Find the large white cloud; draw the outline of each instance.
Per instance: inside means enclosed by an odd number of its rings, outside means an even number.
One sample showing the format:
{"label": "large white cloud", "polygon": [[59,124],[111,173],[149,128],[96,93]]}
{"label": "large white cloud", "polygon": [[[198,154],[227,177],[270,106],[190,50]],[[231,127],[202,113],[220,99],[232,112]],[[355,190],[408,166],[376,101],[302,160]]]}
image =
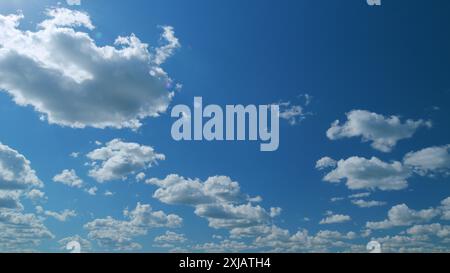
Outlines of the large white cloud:
{"label": "large white cloud", "polygon": [[339,120],[335,121],[327,132],[328,139],[335,140],[343,138],[362,137],[363,141],[371,142],[373,148],[383,152],[390,152],[395,146],[399,140],[411,138],[416,131],[421,127],[431,127],[431,122],[422,120],[413,120],[409,119],[404,122],[397,116],[386,117],[382,115],[363,110],[353,110],[347,114],[347,121],[341,125]]}
{"label": "large white cloud", "polygon": [[279,215],[281,211],[280,207],[267,210],[258,205],[253,204],[252,201],[260,201],[260,197],[256,198],[252,198],[241,192],[239,184],[228,177],[224,176],[217,176],[211,177],[203,182],[198,179],[187,179],[178,175],[168,175],[165,179],[149,179],[146,183],[155,185],[159,187],[152,196],[163,202],[169,204],[189,205],[195,207],[195,214],[208,220],[209,226],[216,229],[229,229],[230,233],[234,233],[236,229],[260,226],[269,224],[271,219]]}
{"label": "large white cloud", "polygon": [[36,172],[31,168],[30,161],[28,160],[21,154],[15,150],[7,146],[0,143],[0,190],[20,190],[33,187],[42,187],[43,185],[42,181],[36,176]]}
{"label": "large white cloud", "polygon": [[147,169],[158,162],[165,159],[164,154],[159,154],[151,147],[135,143],[127,142],[118,139],[114,139],[106,144],[105,146],[97,149],[87,154],[87,156],[93,163],[93,168],[89,171],[89,175],[101,183],[113,180],[121,180],[125,179],[130,175],[135,175],[143,170]]}
{"label": "large white cloud", "polygon": [[117,128],[140,128],[141,120],[147,117],[155,117],[166,110],[174,93],[171,89],[172,81],[164,70],[160,66],[180,45],[171,27],[163,27],[162,39],[168,43],[159,48],[151,48],[134,35],[117,38],[114,46],[97,46],[89,33],[76,29],[82,27],[88,30],[95,29],[88,14],[63,8],[47,10],[48,19],[39,24],[37,31],[24,31],[18,28],[20,21],[25,17],[21,14],[0,15],[0,89],[8,93],[19,106],[31,106],[52,124],[81,128],[88,126],[98,128],[112,127]]}
{"label": "large white cloud", "polygon": [[146,235],[150,229],[163,227],[174,228],[180,227],[182,223],[182,218],[174,214],[167,214],[162,211],[153,211],[150,205],[142,204],[138,203],[133,211],[125,210],[124,215],[128,220],[117,220],[111,217],[109,217],[102,219],[96,219],[84,225],[84,228],[89,231],[88,237],[93,240],[97,241],[100,247],[118,250],[132,250],[141,249],[140,245],[134,242],[135,237]]}
{"label": "large white cloud", "polygon": [[163,202],[169,204],[198,205],[214,203],[233,203],[245,201],[247,200],[247,196],[241,193],[240,187],[238,183],[225,176],[216,176],[208,178],[204,183],[198,179],[188,179],[175,174],[172,174],[161,180],[153,178],[146,181],[146,183],[155,185],[159,187],[154,193],[154,197]]}
{"label": "large white cloud", "polygon": [[450,145],[445,145],[447,146],[443,146],[426,148],[416,152],[411,152],[406,155],[404,159],[404,164],[414,169],[418,173],[422,175],[433,174],[437,173],[450,174]]}
{"label": "large white cloud", "polygon": [[[348,188],[353,190],[368,189],[393,190],[400,190],[405,188],[408,186],[407,179],[411,174],[410,170],[407,168],[400,162],[395,161],[390,163],[386,163],[375,157],[368,159],[360,157],[351,157],[345,160],[339,160],[337,163],[337,167],[326,175],[322,180],[333,183],[338,183],[345,179]],[[317,164],[321,167],[320,160]]]}

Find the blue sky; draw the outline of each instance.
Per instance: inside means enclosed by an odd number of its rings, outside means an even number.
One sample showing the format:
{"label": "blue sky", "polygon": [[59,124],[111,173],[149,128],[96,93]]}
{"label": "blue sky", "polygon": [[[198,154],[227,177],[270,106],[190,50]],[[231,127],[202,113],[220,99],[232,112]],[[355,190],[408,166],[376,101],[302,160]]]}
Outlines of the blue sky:
{"label": "blue sky", "polygon": [[[65,243],[74,239],[81,242],[84,251],[201,252],[253,252],[257,251],[310,252],[366,251],[366,244],[372,240],[380,241],[385,251],[448,251],[450,243],[450,189],[448,183],[450,171],[450,130],[448,126],[450,94],[450,41],[448,33],[450,3],[443,1],[384,1],[380,7],[368,6],[365,1],[228,1],[221,3],[209,1],[130,1],[82,0],[80,5],[69,5],[62,1],[11,1],[0,3],[0,50],[0,197],[0,225],[5,231],[0,236],[0,251],[65,251]],[[257,142],[177,142],[172,139],[170,109],[179,103],[192,106],[195,95],[203,97],[204,104],[282,104],[282,114],[293,114],[295,121],[280,119],[280,148],[275,152],[261,153]],[[117,36],[128,37],[133,33],[140,41],[129,39],[112,53],[102,51],[107,45],[112,49]],[[8,14],[24,14],[19,26],[11,26],[14,19]],[[28,220],[29,226],[22,229],[12,219]],[[162,69],[166,72],[155,77],[146,72]],[[131,120],[138,120],[141,126],[129,125]],[[46,26],[36,26],[51,17]],[[142,49],[142,43],[150,44],[147,50]],[[135,179],[142,171],[146,178]],[[34,238],[23,235],[29,230]],[[176,82],[183,86],[175,91]],[[35,172],[36,179],[27,179]]]}

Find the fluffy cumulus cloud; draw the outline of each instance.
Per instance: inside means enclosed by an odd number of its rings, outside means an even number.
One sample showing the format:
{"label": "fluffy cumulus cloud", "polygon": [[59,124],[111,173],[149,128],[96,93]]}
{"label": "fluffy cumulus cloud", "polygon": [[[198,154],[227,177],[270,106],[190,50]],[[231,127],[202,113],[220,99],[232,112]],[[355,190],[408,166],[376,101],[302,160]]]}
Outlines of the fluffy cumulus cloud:
{"label": "fluffy cumulus cloud", "polygon": [[25,194],[26,197],[34,202],[46,200],[47,198],[45,194],[46,193],[42,191],[37,189],[33,189],[29,191]]}
{"label": "fluffy cumulus cloud", "polygon": [[151,147],[133,143],[125,142],[118,139],[114,139],[106,144],[105,146],[88,153],[87,157],[91,160],[93,168],[89,171],[89,175],[101,183],[113,180],[124,180],[130,175],[135,175],[143,170],[147,169],[158,162],[165,159],[164,154],[159,154]]}
{"label": "fluffy cumulus cloud", "polygon": [[366,227],[370,229],[387,229],[395,227],[408,226],[421,223],[428,222],[440,214],[440,210],[435,208],[424,209],[419,211],[411,209],[405,204],[401,204],[393,207],[389,210],[387,219],[379,222],[367,222]]}
{"label": "fluffy cumulus cloud", "polygon": [[61,183],[70,187],[81,188],[84,184],[82,180],[77,176],[76,171],[72,169],[73,170],[63,170],[61,173],[54,176],[53,179],[54,182]]}
{"label": "fluffy cumulus cloud", "polygon": [[316,169],[321,170],[329,168],[333,168],[336,167],[337,163],[336,160],[333,159],[329,157],[324,157],[322,158],[316,162]]}
{"label": "fluffy cumulus cloud", "polygon": [[150,229],[163,227],[174,228],[180,227],[182,223],[182,218],[174,214],[167,214],[162,211],[153,211],[150,205],[142,204],[138,203],[134,210],[124,210],[124,216],[128,219],[124,220],[117,220],[111,217],[109,217],[102,219],[97,219],[84,225],[84,228],[89,232],[88,235],[89,239],[96,241],[100,247],[124,251],[128,250],[128,251],[140,249],[141,245],[133,241],[137,237],[146,235]]}
{"label": "fluffy cumulus cloud", "polygon": [[[392,190],[400,190],[406,188],[408,184],[406,179],[411,175],[409,169],[407,168],[400,162],[395,161],[390,163],[386,163],[375,157],[369,159],[358,157],[351,157],[347,159],[338,161],[335,169],[328,173],[322,180],[333,183],[338,183],[344,180],[348,188],[352,190],[369,189]],[[318,162],[319,167],[323,165]]]}
{"label": "fluffy cumulus cloud", "polygon": [[118,37],[114,45],[98,46],[89,34],[94,28],[88,13],[63,8],[47,9],[48,19],[40,23],[36,31],[24,31],[19,28],[20,21],[25,17],[21,14],[0,15],[0,90],[7,92],[18,105],[32,107],[51,124],[80,128],[88,127],[103,128],[107,127],[137,129],[142,125],[141,120],[148,117],[156,117],[165,112],[174,94],[172,88],[173,82],[161,67],[165,60],[171,56],[180,45],[171,27],[163,27],[161,39],[166,43],[158,48],[152,48],[134,35],[126,37]]}
{"label": "fluffy cumulus cloud", "polygon": [[433,175],[436,173],[442,173],[446,175],[450,175],[450,145],[443,146],[426,148],[416,152],[411,152],[407,154],[404,158],[404,164],[410,167],[415,171],[421,175]]}
{"label": "fluffy cumulus cloud", "polygon": [[36,172],[32,169],[29,161],[21,154],[15,150],[7,146],[0,143],[0,190],[22,190],[27,188],[36,187],[42,187],[43,185],[42,181],[37,177]]}
{"label": "fluffy cumulus cloud", "polygon": [[363,110],[353,110],[347,114],[347,121],[342,125],[339,120],[335,121],[327,132],[327,137],[332,140],[355,137],[362,137],[363,141],[370,142],[373,148],[383,152],[390,152],[396,145],[399,140],[411,138],[418,129],[422,127],[432,127],[431,122],[422,120],[413,120],[409,119],[403,122],[401,120],[399,116],[392,116],[388,117],[375,113]]}
{"label": "fluffy cumulus cloud", "polygon": [[146,183],[159,186],[152,196],[164,203],[169,204],[189,205],[195,207],[195,214],[208,220],[209,226],[216,229],[228,229],[233,234],[236,230],[241,229],[267,225],[273,217],[279,216],[281,208],[273,208],[267,210],[258,205],[253,204],[254,201],[260,201],[261,198],[252,198],[241,192],[239,184],[228,177],[224,176],[217,176],[211,177],[203,182],[198,179],[187,179],[178,175],[170,175],[163,179],[149,179]]}

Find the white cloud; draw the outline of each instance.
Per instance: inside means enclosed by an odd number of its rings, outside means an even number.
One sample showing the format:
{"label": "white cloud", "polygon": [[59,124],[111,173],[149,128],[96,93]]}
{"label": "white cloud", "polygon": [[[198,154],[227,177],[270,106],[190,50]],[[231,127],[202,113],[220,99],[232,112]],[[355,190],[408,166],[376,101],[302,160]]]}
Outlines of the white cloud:
{"label": "white cloud", "polygon": [[150,229],[163,227],[174,228],[180,227],[182,223],[182,218],[174,214],[167,214],[162,211],[153,211],[150,205],[147,205],[138,203],[135,209],[131,211],[127,210],[124,211],[124,216],[128,219],[124,221],[117,220],[110,217],[103,219],[97,219],[84,225],[84,228],[89,232],[88,237],[93,240],[96,240],[101,247],[112,248],[118,250],[132,250],[141,249],[140,245],[133,241],[137,237],[146,235]]}
{"label": "white cloud", "polygon": [[373,238],[373,240],[378,241],[382,246],[382,251],[385,253],[416,253],[443,252],[441,251],[447,252],[446,248],[443,249],[434,243],[429,241],[429,236],[423,235],[415,235],[411,236],[399,235],[393,236],[387,236],[379,238]]}
{"label": "white cloud", "polygon": [[322,230],[313,235],[305,229],[300,230],[292,235],[288,230],[282,229],[276,226],[272,226],[266,233],[261,235],[255,239],[254,245],[258,247],[269,247],[269,252],[311,252],[315,253],[322,252],[329,252],[338,249],[341,251],[348,250],[352,245],[346,241],[357,239],[357,236],[354,232],[342,233],[336,231]]}
{"label": "white cloud", "polygon": [[157,162],[165,159],[165,155],[156,153],[152,147],[132,143],[124,142],[118,139],[114,139],[106,144],[105,146],[88,153],[87,157],[95,163],[93,168],[89,171],[89,175],[101,183],[113,180],[124,180],[130,175],[135,174],[152,166],[152,164],[157,164]]}
{"label": "white cloud", "polygon": [[53,179],[54,182],[61,183],[70,187],[78,188],[82,188],[84,184],[82,180],[77,176],[76,171],[72,169],[73,170],[64,170],[59,174],[54,176]]}
{"label": "white cloud", "polygon": [[[68,9],[64,8],[58,8],[54,9],[47,9],[46,15],[50,18],[45,20],[38,25],[42,29],[50,29],[60,27],[84,27],[90,30],[95,29],[88,14],[83,12]],[[17,29],[20,21],[15,21],[16,24],[14,29],[5,29],[8,31],[21,31]],[[11,49],[16,50],[21,48],[12,47]],[[19,16],[24,17],[23,14]],[[23,33],[29,35],[29,33]]]}
{"label": "white cloud", "polygon": [[89,195],[94,196],[97,194],[98,188],[94,186],[95,187],[92,187],[84,190],[89,194]]}
{"label": "white cloud", "polygon": [[352,203],[357,206],[361,208],[369,208],[382,206],[386,205],[386,202],[378,201],[368,201],[359,199],[357,200],[352,200]]}
{"label": "white cloud", "polygon": [[433,223],[435,224],[423,225],[416,225],[412,227],[407,230],[407,233],[411,235],[431,235],[439,237],[449,237],[450,235],[450,226],[444,226],[438,223]]}
{"label": "white cloud", "polygon": [[37,205],[36,210],[38,214],[42,214],[46,216],[51,217],[61,222],[65,222],[70,218],[76,217],[77,215],[77,213],[73,210],[67,210],[67,209],[61,212],[57,212],[46,210],[40,206],[38,206]]}
{"label": "white cloud", "polygon": [[201,244],[194,245],[192,248],[197,251],[200,251],[208,253],[236,253],[246,251],[253,250],[257,247],[249,245],[245,244],[247,243],[236,241],[230,240],[226,239],[218,243],[214,242],[212,242]]}
{"label": "white cloud", "polygon": [[348,198],[352,199],[361,198],[365,198],[370,196],[372,194],[369,192],[362,192],[364,193],[360,193],[349,195]]}
{"label": "white cloud", "polygon": [[370,189],[391,190],[400,190],[405,188],[408,186],[407,179],[410,175],[409,169],[404,167],[400,162],[395,161],[391,163],[386,163],[375,157],[369,159],[358,157],[352,157],[345,160],[338,160],[337,167],[326,175],[322,180],[333,183],[338,183],[345,179],[348,188],[352,190]]}
{"label": "white cloud", "polygon": [[311,102],[313,98],[309,95],[307,94],[303,94],[305,95],[301,95],[298,97],[304,98],[304,102],[302,105],[293,103],[294,102],[288,101],[283,101],[276,103],[274,103],[274,105],[278,105],[280,108],[280,118],[284,119],[288,121],[290,125],[294,126],[300,123],[307,118],[308,115],[312,114],[308,112],[305,112],[305,107],[307,107]]}
{"label": "white cloud", "polygon": [[328,216],[320,221],[321,226],[322,225],[327,224],[335,224],[347,222],[351,220],[351,217],[347,215],[337,214],[332,215]]}
{"label": "white cloud", "polygon": [[78,158],[80,154],[79,152],[72,152],[70,155],[70,157],[74,158]]}
{"label": "white cloud", "polygon": [[209,226],[216,229],[228,229],[232,233],[234,229],[241,228],[264,225],[268,224],[272,218],[278,216],[281,212],[281,208],[272,208],[268,211],[258,205],[254,205],[250,200],[254,199],[242,193],[238,183],[225,176],[216,176],[208,178],[205,182],[195,179],[189,179],[176,175],[170,175],[163,179],[150,179],[146,182],[160,187],[154,192],[153,197],[164,203],[169,204],[189,205],[195,207],[195,214],[208,220]]}
{"label": "white cloud", "polygon": [[30,163],[23,155],[14,150],[7,146],[0,143],[0,190],[19,190],[26,189],[32,187],[43,187],[43,184],[36,175],[36,172],[31,168]]}
{"label": "white cloud", "polygon": [[371,142],[373,148],[383,152],[389,152],[396,146],[397,142],[403,139],[411,138],[420,127],[431,127],[431,122],[422,120],[418,120],[416,121],[409,119],[404,122],[397,116],[386,117],[382,115],[363,110],[353,110],[347,114],[347,121],[343,124],[341,126],[339,120],[335,121],[327,132],[327,137],[332,140],[342,139],[340,138],[362,137],[363,141]]}
{"label": "white cloud", "polygon": [[387,229],[395,227],[405,226],[409,226],[415,224],[427,222],[438,216],[440,213],[439,209],[431,208],[417,211],[409,208],[406,204],[402,204],[393,207],[389,210],[387,219],[380,222],[367,222],[366,227],[370,229]]}
{"label": "white cloud", "polygon": [[[181,47],[181,45],[179,41],[175,36],[174,30],[173,27],[169,26],[164,26],[162,27],[163,31],[163,35],[162,33],[161,38],[163,41],[167,41],[167,44],[161,47],[157,48],[156,47],[156,52],[154,61],[156,65],[160,65],[162,64],[169,58],[174,54],[175,50]],[[178,90],[178,85],[177,88]]]}
{"label": "white cloud", "polygon": [[110,217],[102,219],[97,219],[84,225],[84,228],[89,231],[88,236],[90,240],[95,240],[100,247],[110,250],[112,249],[120,251],[130,251],[140,249],[143,247],[133,240],[137,237],[147,235],[147,229],[137,226],[132,225],[130,222],[117,220]]}
{"label": "white cloud", "polygon": [[66,3],[71,6],[76,5],[81,5],[81,0],[66,0]]}
{"label": "white cloud", "polygon": [[333,168],[336,167],[337,163],[336,160],[333,159],[329,157],[324,157],[322,158],[316,162],[316,169],[321,170],[329,168]]}
{"label": "white cloud", "polygon": [[31,190],[25,194],[27,198],[33,201],[45,200],[48,198],[44,195],[46,194],[42,191],[37,189],[33,189]]}
{"label": "white cloud", "polygon": [[146,176],[145,173],[141,172],[137,174],[136,177],[136,181],[142,181],[144,180]]}
{"label": "white cloud", "polygon": [[280,118],[287,120],[288,120],[291,125],[295,125],[299,123],[303,120],[305,119],[305,114],[302,106],[298,105],[293,105],[292,106],[290,102],[286,102],[284,103],[280,103]]}
{"label": "white cloud", "polygon": [[25,157],[16,151],[5,145],[0,144],[0,242],[0,252],[24,252],[32,250],[41,243],[42,240],[53,238],[53,235],[36,215],[29,213],[23,213],[24,207],[21,201],[21,197],[25,197],[33,201],[45,198],[45,193],[35,188],[42,188],[43,184],[36,175],[36,172],[31,168],[30,163]]}
{"label": "white cloud", "polygon": [[167,74],[160,66],[173,53],[175,48],[179,47],[171,27],[164,27],[162,39],[168,43],[160,48],[151,48],[133,35],[126,37],[118,37],[114,46],[97,46],[89,33],[76,29],[82,27],[92,31],[94,27],[88,14],[63,8],[47,9],[48,19],[40,23],[37,31],[22,31],[19,27],[20,20],[25,16],[20,14],[16,15],[0,16],[0,89],[9,94],[17,105],[24,106],[31,106],[52,124],[80,128],[88,127],[103,128],[139,128],[143,119],[149,117],[156,117],[165,112],[174,94],[168,87],[172,85],[172,81]]}
{"label": "white cloud", "polygon": [[7,209],[22,210],[23,206],[20,201],[20,192],[16,191],[1,191],[0,189],[0,210],[3,209]]}
{"label": "white cloud", "polygon": [[109,196],[107,197],[114,196],[114,193],[110,191],[105,191],[104,194],[104,196]]}
{"label": "white cloud", "polygon": [[159,187],[155,192],[153,196],[164,203],[170,204],[197,205],[215,203],[241,202],[246,200],[247,196],[241,193],[239,183],[232,181],[229,177],[223,176],[216,176],[208,178],[205,182],[203,182],[197,179],[188,179],[172,173],[162,180],[154,178],[146,181],[149,184],[155,185]]}
{"label": "white cloud", "polygon": [[425,175],[437,173],[442,173],[448,175],[450,174],[450,144],[445,146],[427,148],[416,152],[411,152],[407,154],[404,158],[404,164],[414,169],[417,173],[421,175]]}
{"label": "white cloud", "polygon": [[[155,238],[154,241],[155,243],[162,244],[170,244],[168,245],[183,243],[187,241],[187,240],[184,234],[180,234],[170,231],[166,231],[166,233]],[[172,247],[174,246],[169,246]]]}
{"label": "white cloud", "polygon": [[450,221],[450,197],[449,197],[445,199],[441,202],[441,205],[439,209],[442,211],[442,219],[445,220]]}
{"label": "white cloud", "polygon": [[54,236],[41,221],[40,219],[33,214],[25,214],[17,211],[0,209],[0,251],[5,252],[17,252],[26,251],[34,248],[41,243],[42,240],[55,238]]}
{"label": "white cloud", "polygon": [[329,200],[334,203],[335,202],[337,202],[345,200],[345,198],[341,197],[334,197]]}

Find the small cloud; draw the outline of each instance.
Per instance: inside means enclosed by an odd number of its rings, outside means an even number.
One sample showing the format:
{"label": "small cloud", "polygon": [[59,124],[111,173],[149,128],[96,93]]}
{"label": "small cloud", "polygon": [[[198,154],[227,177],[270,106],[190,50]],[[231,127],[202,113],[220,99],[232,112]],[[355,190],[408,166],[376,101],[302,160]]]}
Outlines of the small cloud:
{"label": "small cloud", "polygon": [[321,220],[319,224],[323,225],[328,224],[335,224],[347,222],[351,220],[351,217],[347,215],[337,214],[332,214],[334,215],[330,215],[325,218]]}
{"label": "small cloud", "polygon": [[70,157],[74,158],[78,158],[80,154],[79,152],[74,152],[70,154]]}
{"label": "small cloud", "polygon": [[98,188],[96,187],[92,187],[90,188],[85,190],[89,195],[94,196],[97,194]]}
{"label": "small cloud", "polygon": [[104,196],[109,196],[107,197],[114,196],[114,193],[110,191],[105,191],[104,194]]}
{"label": "small cloud", "polygon": [[81,5],[81,0],[66,0],[66,3],[71,6],[78,5],[78,6]]}

